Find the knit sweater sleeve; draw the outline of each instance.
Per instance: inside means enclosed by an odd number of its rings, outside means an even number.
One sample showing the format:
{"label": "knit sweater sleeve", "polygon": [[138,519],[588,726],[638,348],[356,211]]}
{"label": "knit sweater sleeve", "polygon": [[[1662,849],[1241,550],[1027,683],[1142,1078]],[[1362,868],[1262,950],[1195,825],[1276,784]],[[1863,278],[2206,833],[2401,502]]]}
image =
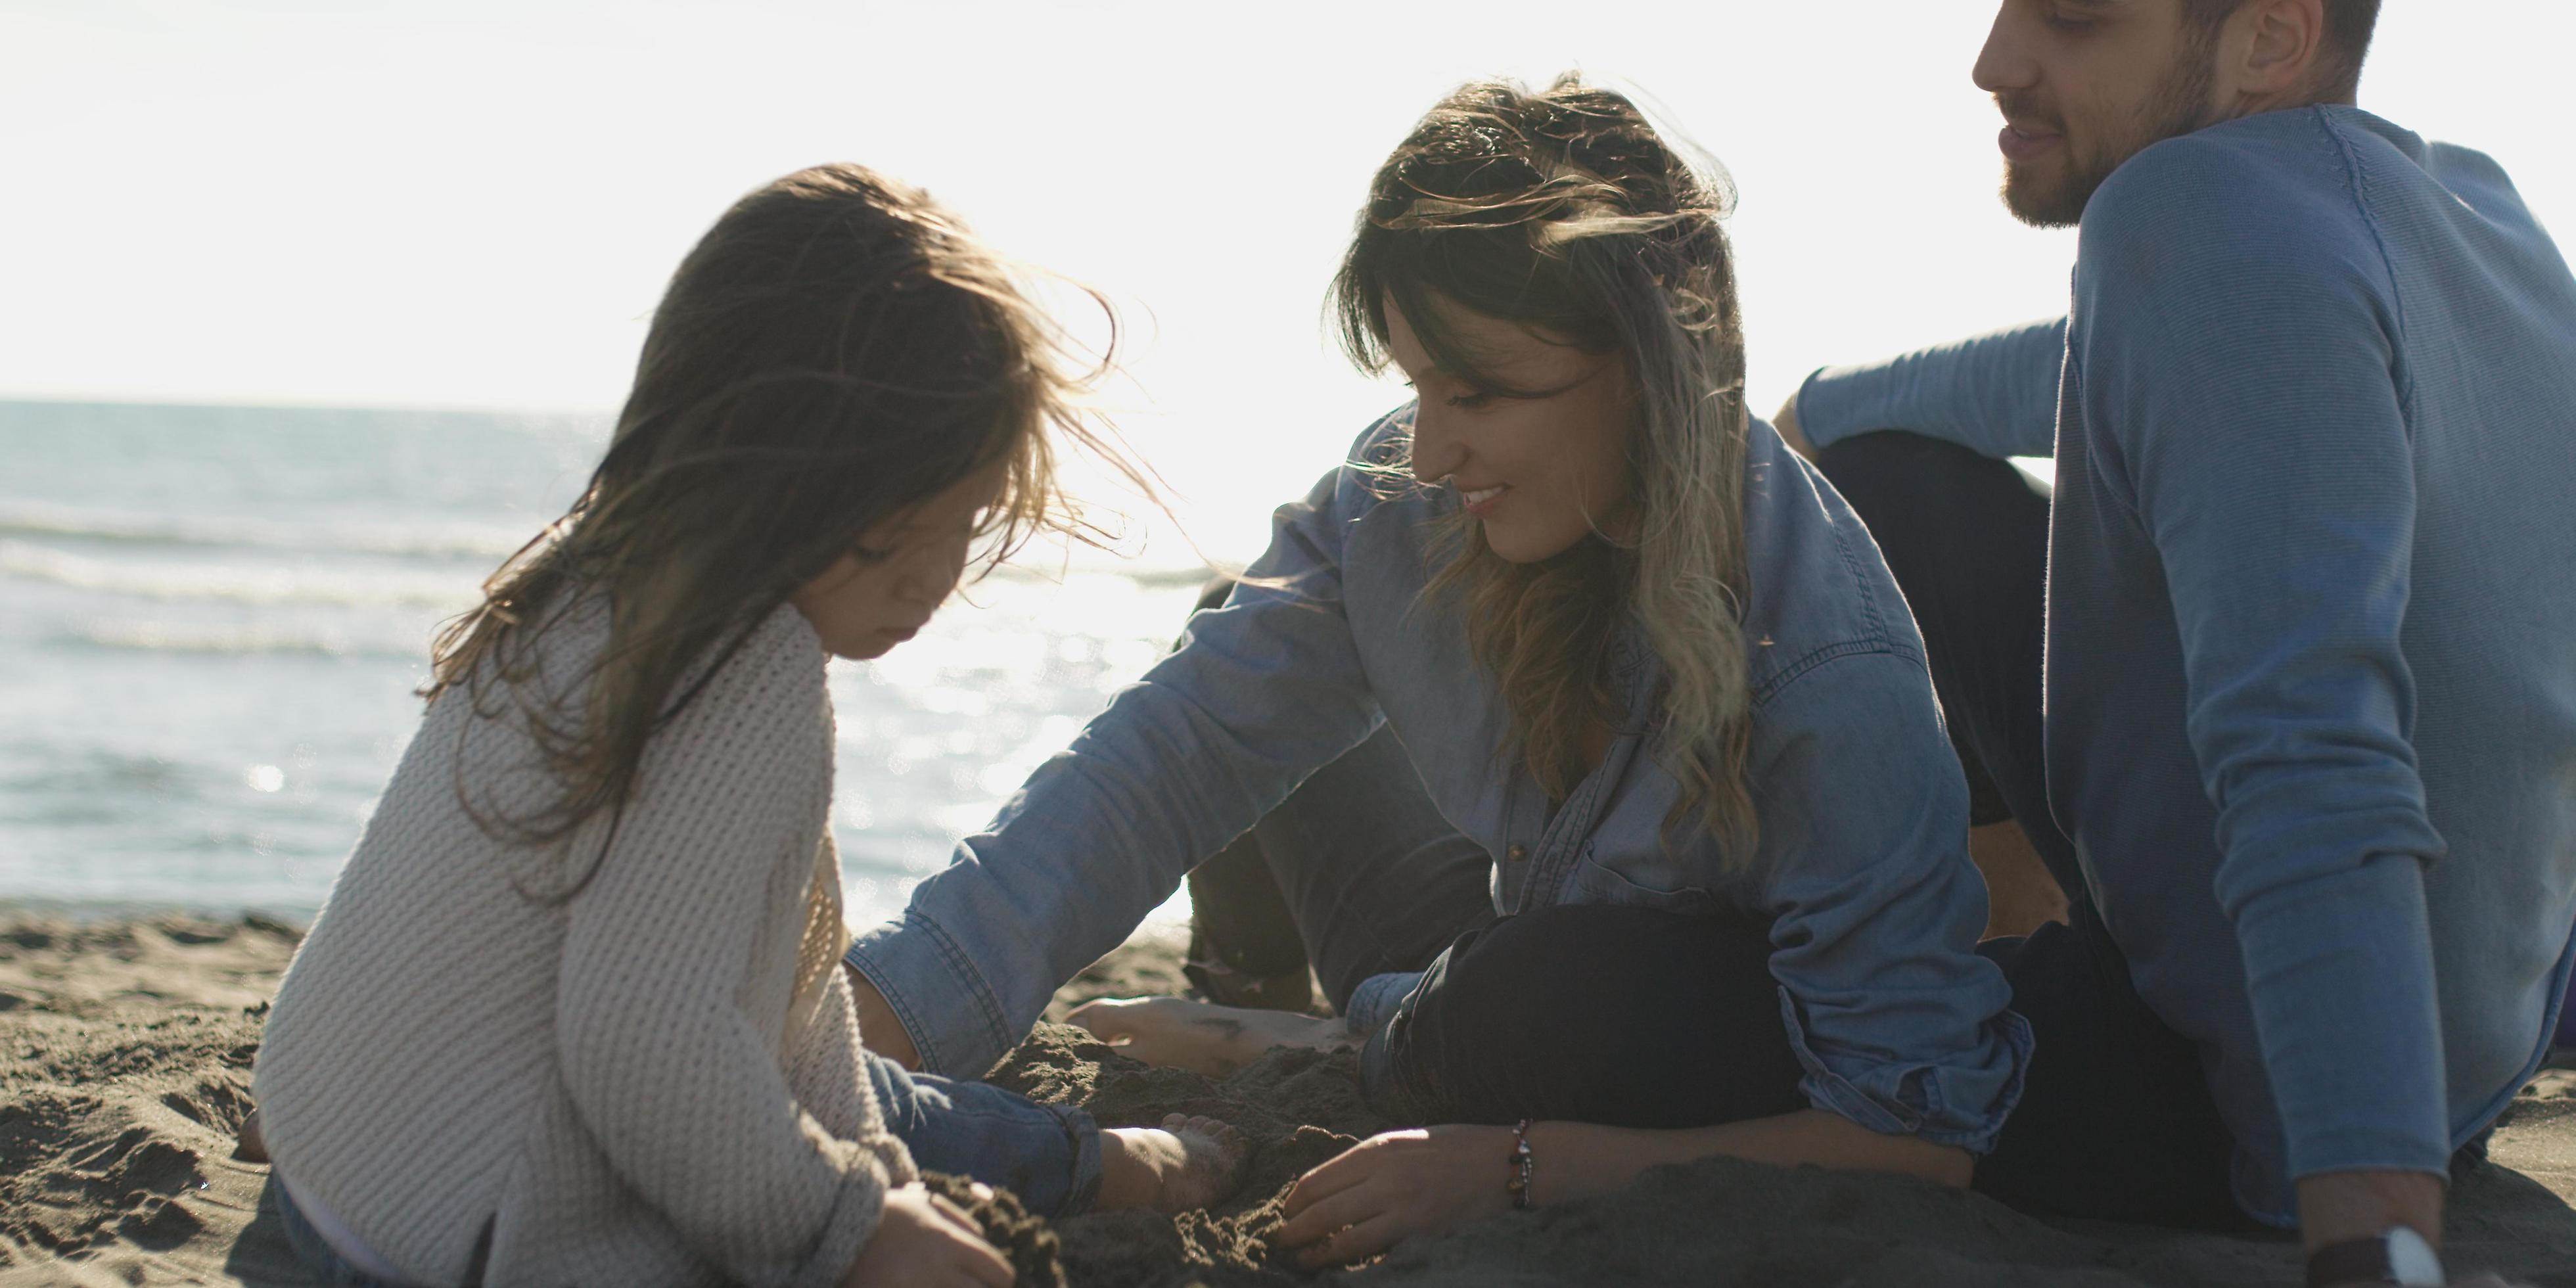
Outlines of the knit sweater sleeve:
{"label": "knit sweater sleeve", "polygon": [[1987,457],[2052,456],[2067,319],[2059,317],[2007,328],[1871,363],[1823,368],[1808,376],[1793,402],[1803,435],[1819,450],[1851,437],[1882,430],[1900,430],[1953,442]]}
{"label": "knit sweater sleeve", "polygon": [[[2293,1178],[2353,1168],[2444,1170],[2451,1148],[2424,870],[2446,847],[2430,822],[2411,741],[2416,685],[2402,646],[2414,562],[2416,477],[2398,340],[2403,318],[2384,256],[2337,161],[2290,175],[2280,155],[2214,135],[2171,140],[2141,154],[2098,193],[2084,223],[2069,387],[2086,426],[2089,471],[2153,541],[2183,653],[2190,742],[2217,818],[2215,895],[2233,922]],[[2311,155],[2335,158],[2334,141],[2319,131]]]}
{"label": "knit sweater sleeve", "polygon": [[558,995],[557,1038],[562,1079],[578,1114],[623,1183],[728,1281],[756,1285],[833,1285],[875,1231],[889,1177],[876,1151],[838,1136],[798,1103],[783,1067],[793,1039],[784,1031],[795,971],[793,953],[829,791],[829,724],[820,647],[800,617],[782,607],[652,740],[621,818],[585,825],[574,844],[606,847],[587,886],[571,901]]}
{"label": "knit sweater sleeve", "polygon": [[812,1022],[803,1028],[788,1064],[788,1079],[798,1102],[837,1138],[862,1143],[878,1155],[892,1181],[902,1185],[918,1178],[905,1145],[888,1131],[868,1073],[846,974],[835,961],[822,986],[824,994]]}

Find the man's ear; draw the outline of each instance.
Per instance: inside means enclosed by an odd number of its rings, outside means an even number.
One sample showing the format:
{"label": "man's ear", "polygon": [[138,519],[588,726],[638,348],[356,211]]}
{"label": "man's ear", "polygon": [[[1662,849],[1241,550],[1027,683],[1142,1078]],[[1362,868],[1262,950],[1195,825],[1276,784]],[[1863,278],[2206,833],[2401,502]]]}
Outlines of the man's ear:
{"label": "man's ear", "polygon": [[2220,72],[2223,79],[2232,74],[2234,95],[2254,111],[2306,101],[2313,94],[2327,59],[2326,0],[2250,0],[2230,19],[2221,39]]}

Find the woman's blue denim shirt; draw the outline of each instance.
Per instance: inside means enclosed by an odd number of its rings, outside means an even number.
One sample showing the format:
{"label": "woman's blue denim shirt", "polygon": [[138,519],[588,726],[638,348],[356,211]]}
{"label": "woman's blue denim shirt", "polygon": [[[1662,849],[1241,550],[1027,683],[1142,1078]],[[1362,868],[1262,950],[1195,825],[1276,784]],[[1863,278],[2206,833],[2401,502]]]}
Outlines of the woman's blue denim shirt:
{"label": "woman's blue denim shirt", "polygon": [[[1633,707],[1604,760],[1558,809],[1505,749],[1510,715],[1489,675],[1474,663],[1457,612],[1426,593],[1437,521],[1455,511],[1456,497],[1346,463],[1276,515],[1272,545],[1223,607],[1193,617],[1182,647],[1113,699],[1066,750],[1037,769],[987,832],[962,841],[950,867],[917,887],[903,918],[859,937],[846,959],[881,989],[933,1072],[980,1074],[1027,1032],[1059,985],[1124,940],[1197,863],[1245,831],[1313,772],[1390,723],[1445,818],[1496,857],[1493,896],[1502,914],[1566,903],[1629,903],[1685,911],[1734,904],[1773,919],[1771,967],[1810,1103],[1872,1129],[1985,1152],[2017,1099],[2031,1041],[1998,968],[1973,950],[1988,914],[1984,883],[1966,855],[1967,791],[1939,714],[1914,623],[1870,536],[1831,487],[1755,422],[1746,485],[1752,733],[1747,773],[1760,836],[1750,864],[1728,865],[1724,845],[1688,816],[1667,831],[1680,783],[1656,763],[1646,727],[1660,664],[1630,637],[1621,671]],[[1407,408],[1364,433],[1350,459],[1386,467],[1399,461]]]}

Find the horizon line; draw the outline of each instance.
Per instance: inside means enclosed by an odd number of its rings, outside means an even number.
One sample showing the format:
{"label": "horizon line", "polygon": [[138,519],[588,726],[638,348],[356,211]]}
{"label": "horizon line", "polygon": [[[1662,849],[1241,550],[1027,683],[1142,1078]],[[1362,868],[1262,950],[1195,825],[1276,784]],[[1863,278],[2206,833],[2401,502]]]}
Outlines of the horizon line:
{"label": "horizon line", "polygon": [[95,394],[72,391],[20,391],[0,389],[0,405],[98,406],[224,410],[340,411],[427,414],[503,414],[556,416],[589,416],[612,420],[618,412],[615,406],[484,402],[333,401],[289,396],[266,400],[215,395]]}

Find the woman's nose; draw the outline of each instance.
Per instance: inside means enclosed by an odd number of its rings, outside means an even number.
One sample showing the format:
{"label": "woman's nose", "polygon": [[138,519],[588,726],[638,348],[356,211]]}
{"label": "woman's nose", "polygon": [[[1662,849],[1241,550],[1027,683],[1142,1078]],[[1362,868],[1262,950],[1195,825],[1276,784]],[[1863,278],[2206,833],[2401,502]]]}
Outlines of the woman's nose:
{"label": "woman's nose", "polygon": [[1417,481],[1426,484],[1435,484],[1455,473],[1463,458],[1463,448],[1456,436],[1450,432],[1441,417],[1417,410],[1414,419],[1410,452],[1412,471]]}

